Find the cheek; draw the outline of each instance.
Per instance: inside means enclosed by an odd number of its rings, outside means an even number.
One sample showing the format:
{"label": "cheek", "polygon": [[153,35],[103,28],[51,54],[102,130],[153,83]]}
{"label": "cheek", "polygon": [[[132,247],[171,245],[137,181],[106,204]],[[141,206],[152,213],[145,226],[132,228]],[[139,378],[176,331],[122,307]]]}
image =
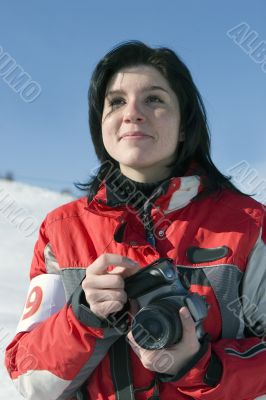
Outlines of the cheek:
{"label": "cheek", "polygon": [[102,125],[102,135],[104,144],[106,143],[104,142],[109,142],[112,136],[112,129],[113,131],[112,125],[113,124],[108,121],[105,121]]}
{"label": "cheek", "polygon": [[113,143],[112,144],[113,140],[112,136],[106,133],[105,135],[104,131],[102,134],[103,144],[108,153],[110,153],[114,148],[115,147]]}
{"label": "cheek", "polygon": [[161,143],[162,142],[169,146],[178,143],[179,130],[179,126],[178,121],[174,118],[169,118],[171,117],[167,118],[166,118],[159,123],[161,124],[158,124],[158,130]]}
{"label": "cheek", "polygon": [[108,153],[115,158],[115,155],[117,147],[117,129],[114,125],[113,122],[108,120],[103,123],[102,128],[102,136],[103,144]]}
{"label": "cheek", "polygon": [[117,117],[113,116],[108,116],[102,123],[102,132],[103,136],[107,137],[112,135],[116,134],[119,128],[119,121]]}

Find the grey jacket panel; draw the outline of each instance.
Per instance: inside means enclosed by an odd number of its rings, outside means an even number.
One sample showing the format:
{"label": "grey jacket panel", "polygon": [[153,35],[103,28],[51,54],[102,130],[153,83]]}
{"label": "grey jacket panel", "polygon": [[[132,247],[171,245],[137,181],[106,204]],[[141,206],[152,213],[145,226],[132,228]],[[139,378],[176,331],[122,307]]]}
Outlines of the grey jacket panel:
{"label": "grey jacket panel", "polygon": [[204,272],[206,275],[216,296],[216,298],[219,304],[222,320],[222,338],[230,338],[234,337],[239,338],[243,337],[244,327],[242,308],[241,302],[239,298],[240,283],[243,275],[236,265],[217,265],[216,266],[203,268]]}
{"label": "grey jacket panel", "polygon": [[243,310],[246,323],[252,335],[266,336],[266,243],[262,240],[261,231],[259,237],[250,256],[243,281],[243,288],[241,297],[243,306]]}

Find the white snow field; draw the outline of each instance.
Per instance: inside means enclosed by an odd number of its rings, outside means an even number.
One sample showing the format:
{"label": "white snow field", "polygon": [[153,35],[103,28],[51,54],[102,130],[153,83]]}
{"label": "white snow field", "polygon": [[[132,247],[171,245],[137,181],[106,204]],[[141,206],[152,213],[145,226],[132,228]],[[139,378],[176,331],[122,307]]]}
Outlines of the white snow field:
{"label": "white snow field", "polygon": [[4,180],[0,180],[0,258],[1,262],[0,273],[0,383],[0,400],[15,400],[24,399],[17,392],[4,367],[4,352],[6,347],[14,336],[17,324],[25,302],[29,283],[29,269],[33,253],[34,245],[38,235],[38,230],[41,223],[48,212],[62,204],[66,203],[74,199],[70,196],[15,182],[9,182]]}
{"label": "white snow field", "polygon": [[[1,262],[0,273],[0,400],[22,400],[23,398],[16,391],[4,367],[4,352],[6,347],[14,336],[17,324],[19,320],[23,307],[29,284],[29,269],[32,257],[34,244],[37,238],[39,226],[48,212],[62,204],[67,203],[73,200],[71,196],[62,194],[39,188],[15,182],[11,182],[0,179],[0,258]],[[266,400],[266,395],[259,398]]]}

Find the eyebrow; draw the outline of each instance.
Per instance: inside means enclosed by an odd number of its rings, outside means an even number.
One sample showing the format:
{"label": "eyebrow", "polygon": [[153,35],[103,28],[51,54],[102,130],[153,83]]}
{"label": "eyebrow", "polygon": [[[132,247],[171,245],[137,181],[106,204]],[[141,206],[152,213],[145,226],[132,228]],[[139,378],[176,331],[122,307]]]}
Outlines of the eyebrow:
{"label": "eyebrow", "polygon": [[[144,87],[142,91],[144,92],[147,91],[153,91],[160,90],[168,94],[169,94],[168,90],[167,90],[160,86],[152,85],[153,86],[145,87]],[[111,91],[107,91],[105,97],[109,96],[110,95],[119,94],[123,94],[126,92],[123,90],[109,90]]]}

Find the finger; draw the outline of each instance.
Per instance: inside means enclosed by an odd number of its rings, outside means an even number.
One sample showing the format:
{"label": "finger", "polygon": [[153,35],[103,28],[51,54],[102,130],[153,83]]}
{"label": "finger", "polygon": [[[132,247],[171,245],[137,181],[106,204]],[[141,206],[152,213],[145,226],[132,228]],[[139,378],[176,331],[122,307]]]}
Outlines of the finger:
{"label": "finger", "polygon": [[195,335],[195,323],[187,307],[181,307],[180,311],[179,309],[179,314],[182,322],[183,330],[183,336],[188,335]]}
{"label": "finger", "polygon": [[92,288],[97,289],[124,289],[124,285],[125,285],[124,281],[122,277],[118,275],[114,275],[107,274],[103,275],[86,275],[85,279],[82,282],[82,287],[84,291],[88,290]]}
{"label": "finger", "polygon": [[132,333],[132,331],[130,330],[127,335],[127,337],[129,341],[130,342],[137,345],[137,344],[134,339]]}
{"label": "finger", "polygon": [[142,348],[138,345],[134,339],[133,334],[132,336],[132,331],[129,331],[128,335],[127,333],[127,338],[129,343],[131,347],[137,355],[140,355],[142,350]]}
{"label": "finger", "polygon": [[112,269],[113,270],[107,273],[111,274],[118,274],[124,278],[126,278],[133,275],[140,270],[140,267],[137,263],[136,265],[129,268],[129,267],[116,266],[116,267]]}
{"label": "finger", "polygon": [[112,301],[118,301],[124,304],[127,302],[127,295],[125,291],[123,290],[117,289],[111,290],[107,289],[107,290],[103,289],[97,290],[99,289],[90,289],[86,294],[86,298],[89,303],[89,304],[93,304],[97,302]]}
{"label": "finger", "polygon": [[106,302],[97,303],[93,305],[90,305],[90,308],[92,312],[101,317],[105,318],[109,315],[113,313],[115,313],[123,309],[124,304],[120,303],[122,302],[114,301],[104,301]]}
{"label": "finger", "polygon": [[138,266],[138,265],[135,261],[131,259],[121,255],[108,253],[104,253],[95,260],[87,269],[88,273],[99,274],[101,274],[107,271],[109,265],[116,265],[121,266],[127,268],[133,268]]}
{"label": "finger", "polygon": [[139,311],[140,307],[140,306],[137,300],[135,299],[131,299],[129,300],[130,304],[130,310],[129,310],[131,315],[133,316]]}
{"label": "finger", "polygon": [[155,350],[151,350],[145,349],[138,344],[135,340],[133,336],[132,331],[129,331],[129,333],[127,335],[128,340],[132,348],[134,348],[140,355],[140,353],[144,353],[146,354],[151,353]]}
{"label": "finger", "polygon": [[132,349],[139,358],[144,366],[146,368],[152,371],[154,370],[154,362],[159,358],[162,351],[160,350],[151,350],[145,349],[138,345],[134,339],[133,335],[132,335],[131,331],[127,334],[128,341]]}
{"label": "finger", "polygon": [[181,342],[182,342],[181,345],[189,349],[192,353],[191,352],[192,355],[197,353],[198,352],[200,348],[200,344],[197,336],[195,323],[189,311],[186,307],[182,307],[180,310],[180,317],[182,321],[183,329],[183,334]]}

